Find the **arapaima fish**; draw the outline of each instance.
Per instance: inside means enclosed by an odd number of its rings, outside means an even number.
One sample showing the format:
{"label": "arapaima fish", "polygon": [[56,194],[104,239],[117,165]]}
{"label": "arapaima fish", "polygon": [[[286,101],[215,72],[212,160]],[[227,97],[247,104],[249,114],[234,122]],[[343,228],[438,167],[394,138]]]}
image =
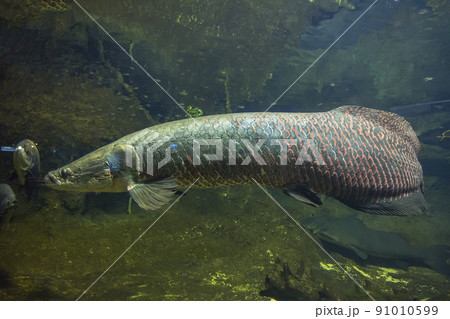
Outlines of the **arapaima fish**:
{"label": "arapaima fish", "polygon": [[216,187],[226,185],[259,183],[268,187],[283,189],[298,200],[314,206],[322,204],[319,194],[333,197],[355,209],[374,214],[397,215],[417,215],[426,211],[422,168],[418,160],[419,142],[409,123],[397,114],[356,106],[344,106],[327,112],[305,113],[243,113],[214,115],[176,121],[153,126],[126,136],[48,174],[45,179],[47,184],[56,189],[89,192],[128,192],[143,209],[156,209],[169,202],[177,187],[187,187],[196,181],[194,187]]}

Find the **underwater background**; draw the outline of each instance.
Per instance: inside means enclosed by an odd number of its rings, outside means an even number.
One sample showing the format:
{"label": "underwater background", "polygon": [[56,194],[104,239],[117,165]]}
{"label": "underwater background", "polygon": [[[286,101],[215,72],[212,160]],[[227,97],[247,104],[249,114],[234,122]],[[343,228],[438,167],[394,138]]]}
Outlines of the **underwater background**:
{"label": "underwater background", "polygon": [[[325,53],[270,110],[286,112],[312,112],[327,111],[339,106],[354,104],[399,113],[410,122],[421,143],[419,158],[424,170],[425,194],[430,214],[414,217],[375,216],[353,210],[333,199],[320,208],[312,208],[272,189],[271,194],[298,222],[309,217],[357,218],[370,230],[399,234],[419,251],[435,246],[450,247],[450,30],[450,1],[442,0],[301,0],[239,0],[116,0],[76,1],[116,39],[109,38],[75,2],[67,0],[1,0],[0,6],[0,146],[13,146],[25,138],[33,140],[39,148],[42,175],[125,135],[152,125],[185,118],[185,113],[136,65],[136,61],[193,116],[240,112],[264,112],[321,54]],[[257,186],[237,186],[212,189],[191,189],[97,282],[82,296],[82,300],[369,300],[368,296]],[[0,227],[0,300],[76,300],[165,210],[145,212],[134,203],[128,213],[129,195],[59,192],[42,187],[34,200],[30,201],[17,181],[8,181],[13,167],[12,152],[1,151],[0,182],[10,184],[16,194],[18,204],[3,215]],[[322,242],[335,259],[377,300],[450,300],[450,280],[448,271],[435,271],[422,262],[373,257],[364,260],[350,250]],[[330,45],[374,2],[373,6],[327,51]]]}

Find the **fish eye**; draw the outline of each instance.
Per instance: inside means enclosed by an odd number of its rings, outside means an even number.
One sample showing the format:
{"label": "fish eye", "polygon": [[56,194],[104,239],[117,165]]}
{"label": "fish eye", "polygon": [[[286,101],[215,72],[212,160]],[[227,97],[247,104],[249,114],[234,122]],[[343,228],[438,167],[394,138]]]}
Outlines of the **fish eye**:
{"label": "fish eye", "polygon": [[61,176],[64,178],[68,177],[74,174],[72,172],[70,169],[66,168],[65,168],[61,170]]}

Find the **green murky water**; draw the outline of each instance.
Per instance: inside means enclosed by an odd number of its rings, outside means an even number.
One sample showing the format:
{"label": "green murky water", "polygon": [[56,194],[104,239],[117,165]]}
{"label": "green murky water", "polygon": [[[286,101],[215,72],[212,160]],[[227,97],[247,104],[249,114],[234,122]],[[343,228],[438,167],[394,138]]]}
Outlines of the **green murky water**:
{"label": "green murky water", "polygon": [[[40,150],[43,174],[124,135],[155,124],[183,118],[186,114],[133,61],[138,62],[183,107],[205,115],[247,111],[264,112],[310,65],[314,64],[271,110],[296,112],[325,111],[341,105],[354,104],[398,112],[410,121],[422,144],[419,158],[424,168],[425,194],[430,212],[427,216],[405,218],[370,215],[354,211],[333,200],[315,210],[275,191],[274,197],[298,221],[310,215],[356,216],[373,230],[400,233],[416,248],[450,244],[450,137],[450,105],[448,101],[450,41],[447,0],[379,1],[319,60],[315,61],[373,2],[369,1],[291,1],[174,1],[109,1],[78,1],[114,38],[132,58],[124,53],[76,4],[69,1],[19,1],[5,0],[0,5],[0,145],[11,146],[26,138],[36,141]],[[128,215],[128,194],[84,194],[59,192],[43,188],[30,204],[17,181],[7,181],[13,166],[11,152],[0,152],[0,179],[12,185],[19,204],[3,216],[0,233],[0,300],[75,300],[89,287],[82,300],[359,300],[369,300],[368,296],[257,186],[226,187],[213,190],[190,190],[150,228],[167,207],[155,212],[145,212],[134,203]],[[423,265],[375,259],[365,260],[335,248],[327,247],[331,254],[358,283],[377,300],[449,300],[449,278]],[[122,256],[123,252],[147,229],[146,233]],[[117,260],[115,264],[91,287],[94,281]]]}

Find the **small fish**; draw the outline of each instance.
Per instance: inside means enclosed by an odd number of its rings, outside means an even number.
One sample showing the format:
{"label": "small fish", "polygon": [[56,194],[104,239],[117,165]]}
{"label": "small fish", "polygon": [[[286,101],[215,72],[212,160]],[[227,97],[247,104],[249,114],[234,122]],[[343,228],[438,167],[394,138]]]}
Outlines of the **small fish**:
{"label": "small fish", "polygon": [[25,139],[20,142],[17,146],[14,153],[14,164],[15,172],[19,180],[20,184],[26,187],[26,191],[28,196],[28,201],[35,194],[36,188],[36,182],[40,177],[40,157],[38,149],[35,143],[29,139]]}
{"label": "small fish", "polygon": [[407,105],[391,107],[389,111],[397,114],[404,117],[410,117],[419,116],[423,114],[428,114],[438,112],[442,112],[450,110],[449,104],[450,100],[439,100],[441,101],[436,101]]}
{"label": "small fish", "polygon": [[1,216],[10,208],[16,205],[16,198],[14,193],[10,186],[7,184],[0,184],[0,216]]}
{"label": "small fish", "polygon": [[344,218],[339,218],[331,216],[321,216],[319,217],[309,217],[302,220],[303,226],[310,230],[322,240],[351,250],[357,254],[361,259],[366,260],[371,256],[391,260],[398,262],[419,262],[440,273],[450,276],[450,266],[446,263],[450,256],[450,246],[437,245],[422,247],[413,247],[406,238],[399,234],[394,232],[387,232],[374,230],[365,225],[360,219],[354,217]]}

